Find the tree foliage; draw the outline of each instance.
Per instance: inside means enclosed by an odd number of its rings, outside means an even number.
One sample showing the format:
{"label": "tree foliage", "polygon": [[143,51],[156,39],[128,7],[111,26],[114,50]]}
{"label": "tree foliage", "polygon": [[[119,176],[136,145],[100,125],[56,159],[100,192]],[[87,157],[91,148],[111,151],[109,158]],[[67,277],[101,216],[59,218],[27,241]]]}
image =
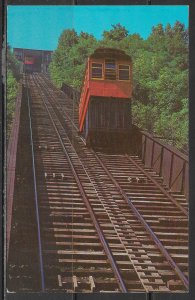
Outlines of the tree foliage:
{"label": "tree foliage", "polygon": [[188,129],[188,32],[183,25],[178,21],[172,26],[168,23],[164,28],[161,23],[153,27],[150,36],[145,40],[138,34],[129,34],[128,30],[120,24],[112,25],[111,31],[104,31],[102,40],[96,40],[94,36],[84,32],[78,34],[73,30],[65,30],[60,37],[57,49],[54,53],[52,62],[50,66],[50,75],[55,84],[59,87],[65,82],[76,88],[81,88],[87,57],[98,47],[112,47],[124,50],[128,54],[132,57],[133,63],[133,95],[132,104],[133,122],[141,127],[166,139],[171,143],[181,149],[185,149],[187,145]]}
{"label": "tree foliage", "polygon": [[13,118],[14,114],[15,106],[15,102],[17,94],[18,88],[18,84],[17,80],[19,80],[19,63],[16,59],[11,51],[10,47],[8,45],[7,50],[7,82],[6,80],[7,87],[7,91],[6,100],[7,100],[6,104],[6,108],[7,128],[7,136],[9,136],[10,131]]}
{"label": "tree foliage", "polygon": [[125,27],[118,23],[119,24],[113,25],[111,26],[114,28],[109,31],[105,31],[103,32],[103,36],[104,40],[108,40],[117,41],[119,42],[120,41],[126,37],[128,36],[128,31]]}
{"label": "tree foliage", "polygon": [[74,30],[66,30],[60,35],[58,46],[56,50],[53,55],[53,60],[49,67],[51,76],[53,80],[57,87],[61,87],[63,82],[65,82],[77,88],[80,87],[84,73],[85,67],[86,62],[88,57],[95,49],[99,45],[95,38],[91,35],[87,33],[81,32],[79,36]]}
{"label": "tree foliage", "polygon": [[15,57],[12,52],[10,47],[8,44],[7,49],[7,70],[11,70],[13,74],[14,77],[18,80],[20,76],[19,74],[20,66],[19,62]]}

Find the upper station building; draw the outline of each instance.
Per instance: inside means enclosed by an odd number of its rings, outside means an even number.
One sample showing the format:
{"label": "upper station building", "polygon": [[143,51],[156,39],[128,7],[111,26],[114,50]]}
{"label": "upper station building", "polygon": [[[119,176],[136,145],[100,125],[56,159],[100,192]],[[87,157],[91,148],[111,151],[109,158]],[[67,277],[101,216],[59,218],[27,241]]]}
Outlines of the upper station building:
{"label": "upper station building", "polygon": [[22,62],[22,67],[23,71],[30,72],[40,72],[47,73],[48,71],[48,67],[52,59],[52,55],[53,51],[43,50],[38,50],[19,48],[13,48],[13,52],[16,58],[21,62]]}

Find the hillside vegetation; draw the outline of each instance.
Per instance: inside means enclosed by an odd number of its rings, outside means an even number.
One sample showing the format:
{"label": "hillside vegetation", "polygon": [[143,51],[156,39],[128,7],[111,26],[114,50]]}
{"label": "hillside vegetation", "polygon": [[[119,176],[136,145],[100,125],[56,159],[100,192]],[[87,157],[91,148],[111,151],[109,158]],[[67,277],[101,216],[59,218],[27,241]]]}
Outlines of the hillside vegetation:
{"label": "hillside vegetation", "polygon": [[18,89],[19,71],[19,64],[17,60],[15,58],[8,45],[7,52],[7,82],[6,108],[7,128],[7,137],[9,136],[13,119],[15,108],[15,103]]}
{"label": "hillside vegetation", "polygon": [[142,128],[154,133],[163,138],[180,149],[186,150],[188,143],[188,33],[183,24],[177,21],[173,26],[167,25],[165,28],[160,24],[154,27],[149,37],[145,40],[138,34],[129,34],[125,27],[119,24],[113,25],[111,31],[104,31],[102,40],[97,40],[93,35],[83,32],[79,34],[73,29],[64,30],[59,39],[58,46],[53,55],[53,60],[50,66],[50,76],[57,87],[61,87],[64,82],[78,89],[81,87],[83,77],[87,58],[97,47],[115,47],[123,50],[132,57],[133,63],[133,86],[134,86],[132,106],[133,122]]}

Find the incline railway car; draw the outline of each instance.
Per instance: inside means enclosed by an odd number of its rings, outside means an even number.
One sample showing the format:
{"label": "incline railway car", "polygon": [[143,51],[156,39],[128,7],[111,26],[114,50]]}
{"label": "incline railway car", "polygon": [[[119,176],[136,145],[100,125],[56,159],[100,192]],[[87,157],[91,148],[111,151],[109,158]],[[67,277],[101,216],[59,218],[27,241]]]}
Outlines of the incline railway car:
{"label": "incline railway car", "polygon": [[132,125],[131,118],[131,100],[132,92],[132,62],[131,57],[121,50],[110,48],[98,48],[88,59],[81,94],[79,108],[79,130],[86,140],[87,144],[92,146],[97,145],[107,145],[113,142],[116,143],[120,142],[121,143],[130,138]]}
{"label": "incline railway car", "polygon": [[46,50],[25,49],[21,48],[14,48],[13,51],[16,58],[21,62],[22,70],[24,72],[32,73],[33,72],[40,72],[47,73],[49,65],[52,59],[52,51]]}
{"label": "incline railway car", "polygon": [[35,60],[36,59],[32,56],[25,56],[24,63],[24,64],[29,65],[33,65]]}
{"label": "incline railway car", "polygon": [[24,60],[24,71],[27,72],[41,72],[41,65],[40,58],[33,55],[25,55]]}
{"label": "incline railway car", "polygon": [[32,72],[33,70],[33,69],[35,62],[35,58],[32,56],[25,56],[24,59],[24,71],[27,72]]}

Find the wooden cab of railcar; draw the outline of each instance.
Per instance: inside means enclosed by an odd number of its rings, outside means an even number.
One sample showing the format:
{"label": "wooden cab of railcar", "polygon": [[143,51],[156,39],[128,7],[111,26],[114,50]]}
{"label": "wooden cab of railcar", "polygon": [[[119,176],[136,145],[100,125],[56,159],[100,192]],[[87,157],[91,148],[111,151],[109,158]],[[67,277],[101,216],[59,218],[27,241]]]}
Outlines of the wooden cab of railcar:
{"label": "wooden cab of railcar", "polygon": [[121,142],[129,138],[129,134],[132,126],[131,117],[131,100],[130,100],[132,93],[132,64],[131,57],[121,50],[109,48],[98,48],[88,59],[80,100],[79,111],[79,129],[89,145],[108,144],[111,140],[117,142]]}
{"label": "wooden cab of railcar", "polygon": [[41,72],[41,61],[40,57],[38,57],[31,55],[31,56],[29,55],[24,57],[24,72],[29,73],[37,72]]}

